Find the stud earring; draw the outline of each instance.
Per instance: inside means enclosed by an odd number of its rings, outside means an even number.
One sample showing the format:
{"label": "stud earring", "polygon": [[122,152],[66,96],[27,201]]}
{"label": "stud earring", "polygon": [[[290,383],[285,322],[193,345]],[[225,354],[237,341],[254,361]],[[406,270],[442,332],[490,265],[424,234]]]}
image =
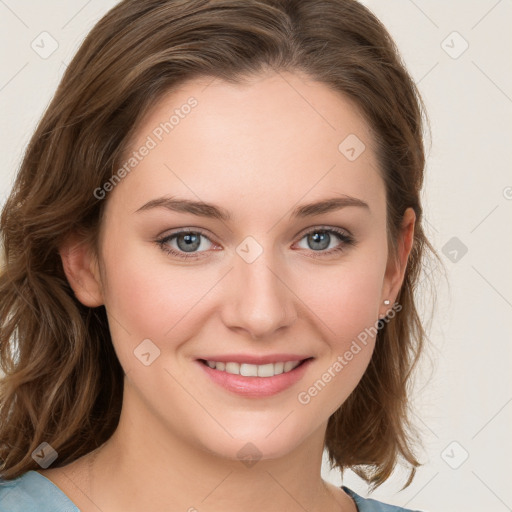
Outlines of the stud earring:
{"label": "stud earring", "polygon": [[[379,316],[379,324],[379,329],[383,327],[383,322],[380,322],[381,321],[388,315],[385,314],[381,316]],[[383,301],[385,305],[389,305],[390,304],[390,300],[387,299]]]}

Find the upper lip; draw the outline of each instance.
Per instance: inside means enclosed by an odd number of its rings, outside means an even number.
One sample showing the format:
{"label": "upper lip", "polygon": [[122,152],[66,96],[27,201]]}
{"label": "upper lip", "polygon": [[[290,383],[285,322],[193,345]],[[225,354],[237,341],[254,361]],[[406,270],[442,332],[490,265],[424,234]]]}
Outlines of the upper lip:
{"label": "upper lip", "polygon": [[228,363],[229,362],[235,362],[241,364],[249,364],[260,365],[272,363],[292,361],[302,361],[310,358],[313,356],[307,356],[292,354],[281,353],[279,354],[271,354],[263,356],[245,354],[229,354],[210,356],[199,358],[203,360]]}

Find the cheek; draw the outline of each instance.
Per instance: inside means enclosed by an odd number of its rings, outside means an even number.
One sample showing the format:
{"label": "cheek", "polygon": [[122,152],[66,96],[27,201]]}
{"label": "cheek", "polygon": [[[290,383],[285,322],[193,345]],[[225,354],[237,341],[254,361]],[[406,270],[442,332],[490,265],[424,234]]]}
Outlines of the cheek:
{"label": "cheek", "polygon": [[[114,342],[117,348],[125,352],[132,351],[143,339],[151,339],[160,347],[167,345],[171,339],[185,339],[190,335],[187,331],[191,325],[191,319],[194,318],[193,325],[199,325],[196,317],[201,305],[201,299],[219,279],[210,272],[201,271],[199,267],[189,268],[182,266],[165,264],[165,255],[159,255],[160,249],[150,250],[134,246],[123,251],[104,250],[104,262],[108,280],[105,296],[105,304],[111,320],[110,325]],[[148,252],[152,255],[148,259]]]}
{"label": "cheek", "polygon": [[333,339],[337,338],[346,343],[348,337],[355,336],[366,327],[375,323],[378,318],[380,297],[382,287],[384,271],[384,262],[379,261],[375,257],[371,262],[359,257],[335,267],[325,268],[320,271],[309,271],[310,278],[306,282],[296,281],[299,291],[298,295],[328,328],[328,338]]}
{"label": "cheek", "polygon": [[298,294],[311,312],[309,316],[315,324],[315,330],[322,339],[325,357],[314,377],[319,380],[316,385],[314,380],[307,384],[314,387],[304,389],[304,404],[322,390],[326,388],[319,401],[329,404],[331,414],[335,411],[356,386],[366,369],[372,355],[377,331],[378,310],[385,262],[375,257],[365,258],[361,253],[357,259],[346,260],[346,264],[316,272],[312,278],[302,285]]}

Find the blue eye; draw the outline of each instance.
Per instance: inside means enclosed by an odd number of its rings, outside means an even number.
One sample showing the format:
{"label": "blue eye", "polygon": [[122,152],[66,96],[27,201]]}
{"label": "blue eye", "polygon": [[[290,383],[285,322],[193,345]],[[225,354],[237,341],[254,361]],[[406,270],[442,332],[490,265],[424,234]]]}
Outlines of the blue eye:
{"label": "blue eye", "polygon": [[[189,229],[176,232],[156,241],[156,242],[164,252],[182,259],[194,258],[196,259],[204,257],[198,253],[207,252],[213,243],[202,231]],[[322,227],[311,230],[301,237],[300,240],[306,239],[311,253],[311,257],[325,257],[345,250],[347,245],[352,246],[356,244],[354,238],[344,231],[333,228]],[[334,247],[330,247],[335,237],[341,242]],[[206,247],[202,240],[206,240]]]}
{"label": "blue eye", "polygon": [[[355,245],[355,240],[349,235],[341,230],[330,228],[317,228],[310,231],[303,236],[301,240],[306,239],[306,242],[312,251],[311,257],[321,257],[346,250],[346,245]],[[333,241],[333,238],[337,238],[342,242],[326,251],[325,249],[328,249]]]}
{"label": "blue eye", "polygon": [[[202,244],[202,238],[206,239],[210,244],[212,243],[206,235],[199,231],[186,230],[182,230],[157,241],[157,242],[164,251],[170,254],[184,259],[191,258],[197,258],[195,251],[200,248],[204,248],[204,244]],[[170,243],[176,241],[177,248],[178,250],[170,246]]]}

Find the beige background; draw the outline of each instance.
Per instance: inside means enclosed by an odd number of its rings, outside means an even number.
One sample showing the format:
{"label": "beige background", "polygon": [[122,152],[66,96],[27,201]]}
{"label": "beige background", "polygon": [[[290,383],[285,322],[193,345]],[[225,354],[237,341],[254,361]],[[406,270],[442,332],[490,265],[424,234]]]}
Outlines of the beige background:
{"label": "beige background", "polygon": [[[416,394],[417,422],[424,434],[425,450],[421,458],[426,462],[409,488],[399,493],[401,472],[374,493],[374,497],[394,504],[435,512],[512,511],[511,469],[512,465],[512,388],[511,384],[512,342],[512,241],[512,174],[510,145],[512,132],[512,69],[510,60],[512,5],[510,0],[437,0],[370,0],[363,2],[375,12],[395,38],[406,63],[423,94],[431,117],[433,136],[428,161],[424,198],[428,233],[444,260],[450,287],[437,274],[439,295],[436,315],[430,330],[431,363],[425,358]],[[48,103],[65,68],[90,28],[116,2],[93,0],[0,0],[1,67],[0,72],[1,137],[0,204],[4,202],[23,152],[36,123]],[[367,486],[349,471],[344,484],[365,495]],[[324,465],[323,475],[339,485],[341,476]],[[32,41],[40,53],[58,45],[55,52],[43,59],[31,46]],[[425,303],[424,315],[430,310]]]}

